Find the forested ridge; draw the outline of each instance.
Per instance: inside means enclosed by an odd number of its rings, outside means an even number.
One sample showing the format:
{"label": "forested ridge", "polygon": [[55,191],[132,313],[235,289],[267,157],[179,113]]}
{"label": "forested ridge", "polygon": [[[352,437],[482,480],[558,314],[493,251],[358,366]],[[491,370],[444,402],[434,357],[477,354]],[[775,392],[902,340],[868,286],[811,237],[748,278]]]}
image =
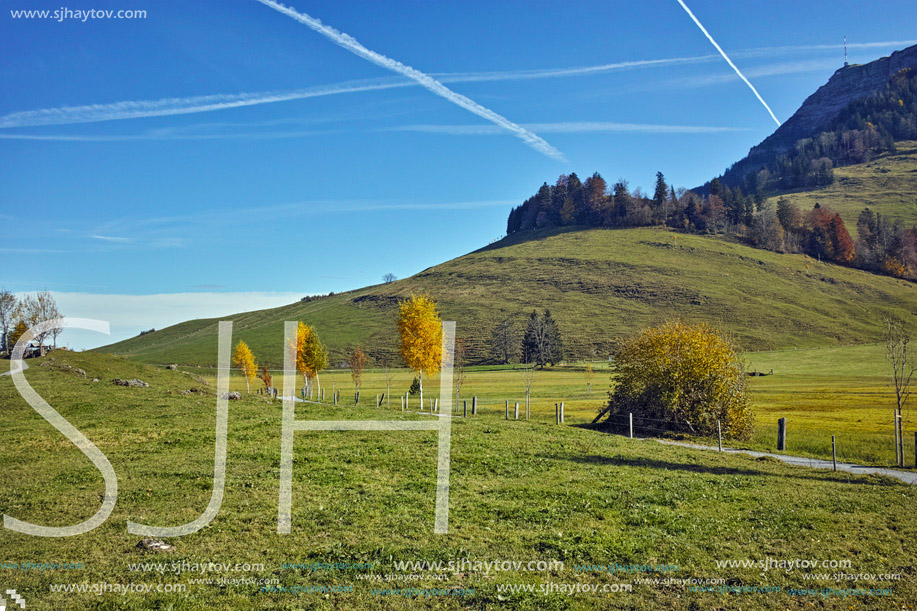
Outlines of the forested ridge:
{"label": "forested ridge", "polygon": [[727,235],[755,247],[780,252],[800,252],[826,261],[909,279],[917,279],[917,227],[894,223],[866,207],[858,218],[856,242],[839,215],[818,204],[806,211],[781,198],[774,207],[765,202],[770,195],[796,188],[815,188],[833,183],[835,166],[866,162],[884,153],[895,152],[895,140],[917,139],[917,72],[904,69],[893,76],[883,90],[851,103],[831,122],[831,129],[798,141],[792,150],[774,155],[771,163],[739,176],[736,170],[738,164],[700,189],[688,190],[668,185],[662,172],[657,172],[653,194],[632,190],[623,178],[611,185],[596,171],[584,181],[575,173],[561,175],[553,184],[544,183],[536,193],[510,212],[507,222],[507,234],[537,229],[571,226],[612,228],[664,226],[686,232]]}

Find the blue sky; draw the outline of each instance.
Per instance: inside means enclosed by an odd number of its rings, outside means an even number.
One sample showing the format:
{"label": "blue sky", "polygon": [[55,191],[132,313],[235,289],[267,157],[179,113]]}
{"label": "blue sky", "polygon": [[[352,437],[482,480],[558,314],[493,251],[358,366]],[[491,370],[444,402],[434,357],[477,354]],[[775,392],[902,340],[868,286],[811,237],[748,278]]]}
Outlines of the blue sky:
{"label": "blue sky", "polygon": [[[0,284],[13,291],[53,290],[67,315],[117,319],[115,338],[180,320],[290,302],[297,295],[345,290],[378,282],[386,271],[404,277],[502,236],[508,209],[563,172],[600,173],[648,189],[658,169],[677,185],[692,187],[719,173],[777,127],[769,115],[675,0],[639,2],[286,2],[290,7],[353,37],[365,48],[430,76],[480,108],[518,127],[523,137],[456,102],[350,51],[297,20],[257,1],[142,2],[57,2],[5,2],[0,26]],[[914,42],[917,7],[913,2],[784,2],[685,0],[693,12],[783,121],[842,64],[841,38],[848,36],[851,62],[865,63]],[[10,9],[147,10],[144,19],[14,19]]]}

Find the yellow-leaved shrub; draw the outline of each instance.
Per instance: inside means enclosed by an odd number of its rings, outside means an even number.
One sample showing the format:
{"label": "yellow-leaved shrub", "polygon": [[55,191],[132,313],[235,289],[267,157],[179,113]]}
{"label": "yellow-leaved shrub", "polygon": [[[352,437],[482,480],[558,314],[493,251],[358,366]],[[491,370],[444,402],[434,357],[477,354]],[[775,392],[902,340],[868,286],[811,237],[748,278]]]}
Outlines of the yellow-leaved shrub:
{"label": "yellow-leaved shrub", "polygon": [[635,337],[625,341],[615,353],[616,385],[610,396],[609,408],[611,415],[633,413],[635,418],[651,419],[646,426],[703,435],[716,435],[718,419],[724,436],[739,439],[748,439],[753,431],[754,421],[746,391],[746,376],[743,363],[731,341],[705,324],[694,324],[677,321],[644,330]]}

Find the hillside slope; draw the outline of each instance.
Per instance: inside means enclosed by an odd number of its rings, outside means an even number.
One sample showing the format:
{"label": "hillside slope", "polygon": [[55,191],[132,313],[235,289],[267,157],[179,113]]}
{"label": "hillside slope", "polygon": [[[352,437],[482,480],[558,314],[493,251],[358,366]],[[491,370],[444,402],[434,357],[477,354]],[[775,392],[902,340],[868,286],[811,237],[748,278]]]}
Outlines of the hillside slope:
{"label": "hillside slope", "polygon": [[831,186],[790,193],[782,193],[769,198],[773,204],[783,196],[802,210],[809,210],[817,203],[830,208],[840,214],[851,234],[855,236],[858,215],[866,207],[906,226],[917,225],[917,141],[896,142],[898,152],[884,155],[873,161],[835,169],[835,182]]}
{"label": "hillside slope", "polygon": [[[428,293],[440,303],[443,318],[457,320],[459,336],[465,339],[471,361],[485,360],[491,331],[500,318],[513,314],[521,327],[525,314],[536,308],[550,308],[563,333],[566,357],[603,356],[609,352],[616,337],[629,334],[642,327],[678,317],[691,320],[708,321],[732,333],[744,347],[757,349],[840,344],[879,340],[883,314],[897,314],[917,329],[917,284],[814,261],[802,255],[778,254],[708,237],[676,234],[660,229],[594,230],[516,234],[488,247],[434,267],[406,279],[269,310],[244,313],[227,318],[235,321],[234,340],[245,339],[261,362],[275,367],[281,363],[283,320],[304,320],[314,325],[329,348],[335,365],[351,344],[358,341],[376,362],[386,354],[394,355],[397,346],[395,320],[398,301],[413,294]],[[134,357],[145,362],[211,365],[216,361],[216,320],[194,320],[98,349]]]}

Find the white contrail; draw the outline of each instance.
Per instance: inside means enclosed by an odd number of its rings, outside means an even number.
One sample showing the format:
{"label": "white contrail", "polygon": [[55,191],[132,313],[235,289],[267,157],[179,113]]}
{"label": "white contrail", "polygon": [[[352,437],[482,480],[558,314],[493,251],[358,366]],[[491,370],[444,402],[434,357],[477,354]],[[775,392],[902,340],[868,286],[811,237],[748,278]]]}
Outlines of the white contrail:
{"label": "white contrail", "polygon": [[684,2],[683,0],[676,0],[683,8],[708,39],[737,74],[743,80],[766,109],[778,126],[782,123],[777,118],[771,109],[748,79],[742,73],[713,38],[701,23]]}
{"label": "white contrail", "polygon": [[[567,122],[523,124],[526,128],[543,133],[557,133],[561,134],[614,132],[625,133],[638,133],[695,134],[746,131],[742,128],[719,126],[704,126],[599,122],[580,121],[582,122]],[[503,133],[494,125],[455,125],[415,124],[385,128],[380,131],[399,131],[464,136],[496,135]]]}
{"label": "white contrail", "polygon": [[354,81],[291,91],[209,95],[153,100],[124,101],[115,103],[41,109],[14,113],[0,117],[0,128],[85,123],[134,118],[188,114],[330,95],[394,88],[406,86],[404,82],[382,82],[374,81]]}
{"label": "white contrail", "polygon": [[451,90],[432,77],[400,62],[370,50],[365,47],[352,37],[333,28],[310,16],[271,0],[256,0],[263,4],[280,12],[311,28],[347,50],[377,65],[402,75],[418,83],[430,91],[459,106],[513,133],[534,149],[558,161],[565,161],[563,154],[537,135],[525,129],[493,111],[484,107],[470,99]]}
{"label": "white contrail", "polygon": [[565,68],[483,72],[453,73],[433,74],[443,82],[477,82],[538,79],[587,75],[617,70],[667,66],[680,64],[701,63],[719,59],[717,55],[700,56],[629,61],[588,66]]}

